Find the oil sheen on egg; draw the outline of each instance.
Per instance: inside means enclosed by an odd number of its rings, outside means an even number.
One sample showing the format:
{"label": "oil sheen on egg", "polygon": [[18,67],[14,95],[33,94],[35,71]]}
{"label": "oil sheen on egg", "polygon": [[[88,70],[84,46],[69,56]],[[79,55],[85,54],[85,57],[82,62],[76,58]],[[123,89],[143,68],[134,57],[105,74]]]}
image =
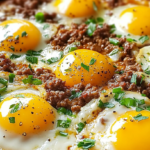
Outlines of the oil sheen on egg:
{"label": "oil sheen on egg", "polygon": [[86,85],[89,83],[91,83],[91,85],[95,85],[100,86],[105,85],[106,82],[113,76],[115,69],[112,62],[110,58],[99,53],[94,51],[83,49],[79,50],[77,50],[70,53],[63,58],[59,63],[55,72],[57,78],[59,78],[66,82],[66,86],[68,86],[72,87],[72,86],[81,82],[85,85]]}

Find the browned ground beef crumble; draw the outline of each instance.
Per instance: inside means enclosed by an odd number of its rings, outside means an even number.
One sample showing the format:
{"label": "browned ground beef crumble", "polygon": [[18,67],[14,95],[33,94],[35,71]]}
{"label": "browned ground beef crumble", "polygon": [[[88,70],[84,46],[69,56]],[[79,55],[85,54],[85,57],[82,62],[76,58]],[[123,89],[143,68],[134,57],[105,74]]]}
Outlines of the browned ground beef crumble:
{"label": "browned ground beef crumble", "polygon": [[[0,21],[5,21],[7,18],[7,16],[14,15],[18,15],[20,16],[21,14],[21,17],[26,18],[35,19],[35,15],[37,11],[39,5],[43,4],[41,3],[46,3],[52,1],[50,0],[5,0],[4,3],[5,1],[4,5],[7,5],[5,6],[12,4],[13,7],[11,9],[7,9],[7,6],[6,8],[2,6],[1,11],[4,11],[5,12],[5,16],[0,17]],[[56,13],[49,13],[43,12],[45,17],[43,18],[45,18],[45,22],[47,22],[51,23],[56,22],[55,17],[56,19]]]}
{"label": "browned ground beef crumble", "polygon": [[104,2],[108,5],[108,7],[112,8],[115,7],[120,6],[125,4],[125,1],[124,3],[125,0],[101,0]]}
{"label": "browned ground beef crumble", "polygon": [[[66,30],[64,25],[60,25],[60,26],[57,33],[50,41],[54,49],[62,50],[69,44],[76,42],[80,42],[80,44],[78,47],[78,49],[88,49],[96,51],[103,54],[107,54],[111,52],[111,51],[115,49],[119,49],[119,47],[123,47],[124,48],[123,52],[122,50],[123,58],[129,56],[130,56],[131,50],[134,48],[135,44],[136,43],[129,43],[126,39],[125,37],[119,38],[116,37],[116,35],[110,33],[111,29],[111,27],[107,24],[103,24],[102,28],[97,25],[97,29],[94,31],[93,36],[89,37],[86,32],[87,30],[88,25],[84,24],[79,25],[77,24],[72,24],[71,28]],[[113,38],[117,38],[116,39],[119,40],[120,44],[116,46],[112,44],[110,44],[109,39],[109,37]]]}

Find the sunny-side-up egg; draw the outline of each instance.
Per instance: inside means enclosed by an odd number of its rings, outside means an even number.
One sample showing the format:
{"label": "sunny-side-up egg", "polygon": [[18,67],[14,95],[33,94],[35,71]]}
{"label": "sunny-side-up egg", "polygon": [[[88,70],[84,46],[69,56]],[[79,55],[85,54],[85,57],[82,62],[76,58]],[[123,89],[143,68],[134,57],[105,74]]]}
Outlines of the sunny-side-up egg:
{"label": "sunny-side-up egg", "polygon": [[[56,109],[51,106],[45,99],[46,92],[42,86],[43,85],[37,85],[39,86],[34,85],[24,84],[22,82],[23,77],[18,76],[16,75],[13,83],[7,82],[7,87],[5,91],[1,93],[1,98],[2,100],[0,104],[0,148],[3,150],[20,150],[20,148],[23,150],[50,150],[61,149],[65,150],[74,145],[76,139],[75,136],[76,131],[71,131],[71,128],[68,132],[64,133],[69,135],[66,137],[63,136],[63,132],[61,136],[58,132],[62,132],[66,129],[58,126],[57,120],[67,120],[68,117],[72,121],[72,117],[60,114],[58,114]],[[2,84],[2,77],[8,81],[8,77],[9,73],[5,72],[0,72],[0,80]],[[2,87],[0,83],[0,92]]]}
{"label": "sunny-side-up egg", "polygon": [[[148,38],[150,35],[150,24],[148,19],[144,19],[150,17],[149,15],[150,9],[148,6],[144,6],[138,5],[129,4],[127,5],[118,7],[112,10],[113,15],[110,17],[106,18],[106,22],[109,24],[115,24],[116,28],[116,29],[115,33],[119,35],[125,36],[129,39],[134,39],[139,44],[143,44],[150,42]],[[149,36],[143,41],[142,42],[141,36]]]}
{"label": "sunny-side-up egg", "polygon": [[84,1],[76,0],[53,0],[52,2],[48,4],[41,7],[41,9],[49,13],[52,12],[56,12],[59,19],[58,23],[63,24],[65,24],[70,25],[72,22],[77,23],[82,23],[84,19],[85,22],[85,18],[87,18],[95,15],[96,13],[97,15],[98,9],[99,11],[101,7],[101,3],[100,0],[88,0]]}
{"label": "sunny-side-up egg", "polygon": [[115,68],[114,68],[112,60],[106,56],[94,51],[83,49],[79,49],[81,50],[76,50],[72,52],[67,55],[61,60],[60,61],[56,69],[55,73],[57,78],[59,78],[65,81],[66,86],[70,86],[71,87],[74,85],[82,82],[85,86],[86,85],[89,83],[90,83],[95,86],[95,85],[100,86],[105,85],[108,80],[114,75]]}
{"label": "sunny-side-up egg", "polygon": [[102,103],[98,103],[99,100],[104,104],[96,118],[96,119],[91,122],[86,124],[85,128],[77,135],[77,139],[76,144],[71,150],[78,150],[82,149],[82,146],[78,144],[83,141],[83,137],[88,139],[95,140],[95,144],[91,146],[91,150],[135,150],[135,149],[139,150],[143,149],[144,150],[148,150],[150,149],[149,142],[149,133],[150,115],[150,111],[146,110],[138,110],[136,109],[137,105],[132,103],[133,102],[137,103],[138,102],[142,102],[144,108],[145,107],[150,105],[150,101],[147,97],[143,97],[140,93],[132,92],[128,92],[124,91],[124,95],[122,99],[122,103],[120,103],[114,99],[114,93],[112,93],[112,90],[109,90],[102,94],[101,95],[100,99],[96,101],[97,105],[97,109],[95,106],[95,110],[97,110],[99,105],[99,107],[100,107]]}
{"label": "sunny-side-up egg", "polygon": [[0,40],[0,53],[4,53],[9,59],[13,53],[14,54],[18,56],[14,58],[16,59],[12,59],[12,62],[16,63],[22,63],[29,64],[33,59],[33,57],[30,58],[30,61],[27,60],[26,54],[28,50],[41,51],[41,55],[37,55],[39,61],[36,61],[34,68],[35,67],[49,66],[41,62],[41,60],[45,60],[58,55],[59,57],[59,52],[54,52],[51,47],[51,46],[46,43],[56,32],[57,30],[57,25],[55,24],[44,23],[40,23],[36,21],[31,20],[31,21],[24,20],[11,17],[8,20],[0,23],[0,33],[1,31]]}

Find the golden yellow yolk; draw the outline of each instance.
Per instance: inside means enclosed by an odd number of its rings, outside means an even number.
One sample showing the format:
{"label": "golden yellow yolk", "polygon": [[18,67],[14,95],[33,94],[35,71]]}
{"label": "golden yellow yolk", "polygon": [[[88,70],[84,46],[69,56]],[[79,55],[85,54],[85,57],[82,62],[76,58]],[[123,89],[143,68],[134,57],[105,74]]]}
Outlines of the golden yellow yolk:
{"label": "golden yellow yolk", "polygon": [[[55,72],[57,78],[59,78],[66,82],[66,86],[70,86],[71,87],[74,85],[82,82],[85,86],[86,85],[89,83],[91,83],[93,85],[101,86],[105,84],[114,74],[115,69],[112,62],[108,57],[101,54],[91,50],[81,49],[72,52],[65,56],[59,63],[57,68]],[[92,64],[90,64],[90,62],[95,60],[96,61]]]}
{"label": "golden yellow yolk", "polygon": [[95,9],[97,8],[98,9],[100,5],[100,1],[98,0],[56,0],[54,4],[54,5],[59,13],[69,17],[85,17],[93,14],[97,11]]}
{"label": "golden yellow yolk", "polygon": [[34,50],[38,45],[41,39],[41,34],[37,27],[33,25],[33,24],[28,21],[15,19],[13,20],[9,20],[5,21],[0,24],[0,51],[18,52],[25,52],[29,50]]}
{"label": "golden yellow yolk", "polygon": [[130,33],[136,35],[150,35],[150,22],[148,18],[150,18],[150,8],[145,6],[135,6],[137,7],[133,7],[125,9],[120,15],[119,19],[120,25],[121,27]]}
{"label": "golden yellow yolk", "polygon": [[[150,150],[150,143],[149,145],[150,133],[150,111],[143,110],[142,112],[131,111],[127,112],[118,118],[111,127],[111,131],[110,129],[111,134],[115,134],[116,136],[116,141],[114,142],[113,143],[115,150]],[[146,119],[139,121],[134,119],[133,117],[137,116],[140,112],[143,116],[149,117],[148,119]]]}
{"label": "golden yellow yolk", "polygon": [[4,129],[9,132],[13,132],[13,133],[26,135],[35,133],[39,133],[39,132],[48,130],[53,129],[53,128],[55,121],[56,114],[54,109],[48,102],[36,95],[27,93],[22,93],[20,94],[11,96],[4,99],[0,104],[0,126]]}

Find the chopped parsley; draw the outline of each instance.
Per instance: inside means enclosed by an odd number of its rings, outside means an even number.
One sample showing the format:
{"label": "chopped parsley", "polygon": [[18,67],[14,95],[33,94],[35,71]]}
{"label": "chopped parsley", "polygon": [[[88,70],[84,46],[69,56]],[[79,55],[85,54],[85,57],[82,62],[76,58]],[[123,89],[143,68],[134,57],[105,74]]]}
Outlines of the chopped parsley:
{"label": "chopped parsley", "polygon": [[68,136],[68,133],[60,131],[59,130],[59,135],[64,136],[64,137]]}
{"label": "chopped parsley", "polygon": [[81,122],[77,124],[77,128],[76,129],[78,132],[79,133],[82,131],[85,126],[85,125],[86,124]]}
{"label": "chopped parsley", "polygon": [[0,102],[2,102],[3,98],[4,100],[3,96],[0,95]]}
{"label": "chopped parsley", "polygon": [[31,63],[34,64],[38,64],[38,58],[33,56],[26,56],[26,60]]}
{"label": "chopped parsley", "polygon": [[145,73],[149,75],[150,75],[150,71],[148,67],[146,70],[144,70]]}
{"label": "chopped parsley", "polygon": [[92,58],[89,64],[89,65],[93,65],[96,61],[96,59]]}
{"label": "chopped parsley", "polygon": [[19,35],[18,34],[15,38],[15,40],[18,40],[19,39]]}
{"label": "chopped parsley", "polygon": [[9,82],[12,83],[13,83],[14,77],[15,79],[15,74],[11,73],[9,75]]}
{"label": "chopped parsley", "polygon": [[32,71],[32,68],[30,63],[28,66],[31,71]]}
{"label": "chopped parsley", "polygon": [[122,99],[118,102],[122,105],[126,106],[128,108],[133,107],[137,107],[142,105],[146,103],[145,102],[144,99],[140,100],[133,98],[124,98]]}
{"label": "chopped parsley", "polygon": [[88,28],[86,32],[88,36],[93,36],[93,34],[96,29],[96,24],[94,23],[90,23],[88,26]]}
{"label": "chopped parsley", "polygon": [[0,83],[4,85],[4,86],[0,88],[0,93],[4,92],[5,90],[6,92],[7,86],[8,81],[6,79],[2,78],[0,78]]}
{"label": "chopped parsley", "polygon": [[57,109],[57,112],[61,114],[70,115],[68,116],[73,116],[73,115],[72,111],[63,107],[61,107]]}
{"label": "chopped parsley", "polygon": [[113,33],[116,29],[116,28],[115,24],[111,24],[113,25],[110,25],[110,33]]}
{"label": "chopped parsley", "polygon": [[97,23],[101,23],[104,22],[104,19],[100,17],[97,18]]}
{"label": "chopped parsley", "polygon": [[118,88],[113,88],[113,91],[112,91],[115,95],[114,94],[114,99],[117,101],[121,100],[125,94],[125,93],[122,89],[121,87],[116,87]]}
{"label": "chopped parsley", "polygon": [[78,49],[76,48],[78,47],[73,46],[71,47],[69,47],[69,51],[67,52],[71,52]]}
{"label": "chopped parsley", "polygon": [[144,97],[146,97],[146,94],[140,94]]}
{"label": "chopped parsley", "polygon": [[42,51],[44,50],[35,51],[31,50],[28,50],[26,54],[28,56],[40,56]]}
{"label": "chopped parsley", "polygon": [[133,42],[137,40],[130,38],[125,39],[129,42]]}
{"label": "chopped parsley", "polygon": [[14,96],[16,97],[14,98],[24,98],[24,95],[20,94],[18,94]]}
{"label": "chopped parsley", "polygon": [[120,51],[117,49],[115,49],[109,53],[109,56],[112,56],[118,53]]}
{"label": "chopped parsley", "polygon": [[36,56],[40,56],[40,55],[43,50],[36,51],[30,50],[28,50],[26,54],[26,60],[33,64],[37,64],[38,62],[38,57],[34,57]]}
{"label": "chopped parsley", "polygon": [[21,55],[19,55],[11,54],[10,59],[15,59],[21,57]]}
{"label": "chopped parsley", "polygon": [[93,0],[93,7],[94,11],[98,11],[98,9],[96,4]]}
{"label": "chopped parsley", "polygon": [[133,117],[135,121],[136,120],[139,121],[144,120],[150,118],[146,116],[142,116],[142,114],[140,112],[137,116]]}
{"label": "chopped parsley", "polygon": [[10,46],[10,49],[13,51],[15,51],[15,48],[12,46]]}
{"label": "chopped parsley", "polygon": [[42,84],[42,82],[40,79],[34,78],[33,79],[33,75],[29,75],[28,78],[26,78],[22,80],[24,84],[28,84],[27,83],[29,84],[40,85]]}
{"label": "chopped parsley", "polygon": [[83,63],[81,63],[81,67],[88,71],[89,73],[89,66],[88,66]]}
{"label": "chopped parsley", "polygon": [[115,107],[115,105],[109,102],[103,103],[100,99],[99,102],[98,106],[101,108],[111,108]]}
{"label": "chopped parsley", "polygon": [[114,45],[119,45],[120,43],[118,40],[113,38],[109,38],[109,42]]}
{"label": "chopped parsley", "polygon": [[143,36],[139,38],[139,40],[142,44],[146,42],[146,41],[150,39],[149,38],[146,34],[146,36]]}
{"label": "chopped parsley", "polygon": [[46,61],[48,62],[46,63],[50,64],[54,63],[60,60],[59,59],[58,57],[52,57]]}
{"label": "chopped parsley", "polygon": [[140,83],[141,85],[144,79],[145,79],[145,75],[144,74],[140,75],[142,76]]}
{"label": "chopped parsley", "polygon": [[122,71],[117,71],[114,73],[119,74],[123,74],[124,72],[124,70],[120,70]]}
{"label": "chopped parsley", "polygon": [[14,104],[13,104],[8,108],[11,109],[10,113],[14,113],[21,109],[22,103],[21,102]]}
{"label": "chopped parsley", "polygon": [[46,20],[45,19],[44,13],[40,12],[38,12],[37,14],[36,12],[35,18],[37,22],[42,23]]}
{"label": "chopped parsley", "polygon": [[133,74],[131,78],[131,81],[129,82],[136,84],[137,84],[137,74]]}
{"label": "chopped parsley", "polygon": [[15,123],[15,117],[9,117],[9,122],[11,123]]}
{"label": "chopped parsley", "polygon": [[84,139],[82,140],[84,141],[81,141],[77,144],[78,148],[86,149],[86,150],[95,146],[95,143],[96,141],[92,139],[86,138]]}
{"label": "chopped parsley", "polygon": [[67,118],[67,120],[57,120],[57,127],[68,128],[69,128],[69,127],[71,123],[71,119]]}
{"label": "chopped parsley", "polygon": [[50,27],[50,25],[49,24],[45,24],[43,27],[43,31],[44,30]]}
{"label": "chopped parsley", "polygon": [[70,95],[69,99],[72,100],[81,96],[82,92],[83,91],[77,92],[74,90],[72,91],[71,92],[71,97]]}
{"label": "chopped parsley", "polygon": [[144,109],[140,107],[136,107],[136,111],[139,112],[143,110],[144,110]]}
{"label": "chopped parsley", "polygon": [[26,31],[23,31],[22,33],[22,37],[26,37],[27,35]]}

